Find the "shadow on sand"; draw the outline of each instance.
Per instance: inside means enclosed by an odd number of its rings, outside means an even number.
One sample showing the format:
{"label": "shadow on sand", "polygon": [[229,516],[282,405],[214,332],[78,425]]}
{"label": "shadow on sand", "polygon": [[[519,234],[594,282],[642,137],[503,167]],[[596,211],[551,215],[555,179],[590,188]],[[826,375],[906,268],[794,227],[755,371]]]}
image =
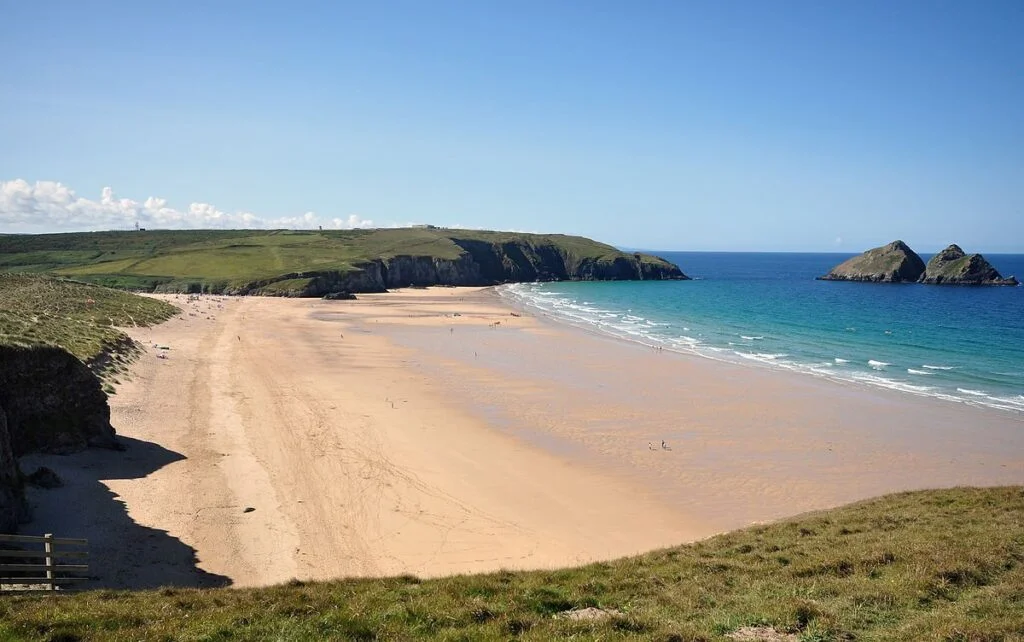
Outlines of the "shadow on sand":
{"label": "shadow on sand", "polygon": [[118,441],[126,448],[123,452],[95,449],[69,455],[27,455],[19,459],[21,467],[28,474],[41,465],[54,469],[64,482],[64,487],[48,490],[29,488],[28,498],[33,514],[32,521],[22,526],[19,533],[32,535],[50,533],[59,537],[88,538],[89,544],[91,581],[81,584],[79,588],[113,588],[140,589],[170,586],[181,587],[216,587],[230,585],[229,578],[198,569],[195,549],[164,531],[137,524],[128,514],[125,503],[100,480],[136,479],[145,477],[165,466],[186,459],[183,455],[150,442],[119,436]]}

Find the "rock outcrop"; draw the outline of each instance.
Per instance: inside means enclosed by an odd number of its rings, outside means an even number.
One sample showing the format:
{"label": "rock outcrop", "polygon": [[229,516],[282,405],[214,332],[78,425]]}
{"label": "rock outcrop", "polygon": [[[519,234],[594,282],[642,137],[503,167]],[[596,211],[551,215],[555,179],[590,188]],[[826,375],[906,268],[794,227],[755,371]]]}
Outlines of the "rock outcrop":
{"label": "rock outcrop", "polygon": [[958,245],[954,244],[949,246],[931,258],[926,267],[924,274],[919,278],[919,282],[929,284],[966,285],[1018,285],[1017,279],[1013,277],[1003,278],[999,272],[980,254],[966,254]]}
{"label": "rock outcrop", "polygon": [[859,281],[892,283],[909,282],[917,282],[926,269],[922,259],[900,239],[883,246],[869,250],[838,265],[819,280]]}
{"label": "rock outcrop", "polygon": [[4,346],[0,347],[0,406],[4,407],[11,450],[15,457],[32,452],[64,454],[81,450],[89,446],[118,448],[110,418],[109,407],[99,379],[85,364],[62,348],[45,346],[35,347]]}
{"label": "rock outcrop", "polygon": [[11,447],[10,438],[6,416],[3,406],[0,403],[0,533],[12,533],[16,531],[18,524],[26,520],[28,512],[24,496],[22,475]]}

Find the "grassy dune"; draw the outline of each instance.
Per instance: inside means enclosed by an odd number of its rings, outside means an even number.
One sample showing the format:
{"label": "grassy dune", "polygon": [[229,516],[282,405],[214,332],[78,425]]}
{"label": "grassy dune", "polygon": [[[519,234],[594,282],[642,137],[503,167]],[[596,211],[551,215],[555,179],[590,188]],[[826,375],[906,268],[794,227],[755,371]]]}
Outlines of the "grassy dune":
{"label": "grassy dune", "polygon": [[553,243],[572,255],[610,261],[623,254],[611,246],[580,237],[560,235],[537,235],[467,230],[411,229],[380,229],[376,230],[313,231],[211,230],[75,233],[39,235],[0,235],[0,271],[58,274],[107,286],[151,290],[160,287],[181,289],[182,284],[196,283],[230,288],[296,273],[323,271],[348,272],[360,263],[402,255],[457,259],[463,251],[451,238],[499,243],[525,240],[536,244]]}
{"label": "grassy dune", "polygon": [[0,274],[0,344],[29,346],[36,345],[54,345],[66,349],[87,364],[121,347],[126,337],[117,327],[155,324],[170,318],[178,309],[164,302],[94,285],[29,274]]}
{"label": "grassy dune", "polygon": [[[55,640],[405,640],[428,639],[455,640],[718,640],[744,626],[767,626],[800,640],[916,640],[987,641],[1024,639],[1024,487],[960,489],[905,493],[718,536],[702,542],[625,559],[558,571],[506,572],[423,581],[406,577],[286,585],[263,589],[167,589],[145,592],[99,591],[59,597],[8,597],[0,602],[0,639]],[[604,621],[575,621],[556,617],[557,613],[587,606],[617,611]]]}

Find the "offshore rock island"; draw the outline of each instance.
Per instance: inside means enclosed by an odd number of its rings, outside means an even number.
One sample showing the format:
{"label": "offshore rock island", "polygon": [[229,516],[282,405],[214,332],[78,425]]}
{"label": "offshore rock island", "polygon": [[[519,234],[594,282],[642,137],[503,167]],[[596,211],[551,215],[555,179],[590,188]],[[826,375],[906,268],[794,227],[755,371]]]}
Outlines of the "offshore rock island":
{"label": "offshore rock island", "polygon": [[861,281],[881,283],[914,283],[956,285],[1018,285],[1017,279],[1012,276],[1005,278],[980,254],[967,254],[958,246],[954,244],[933,256],[926,266],[919,255],[900,239],[883,246],[871,249],[836,266],[818,280],[849,281]]}
{"label": "offshore rock island", "polygon": [[915,282],[925,272],[925,264],[921,258],[900,239],[883,246],[871,249],[836,266],[819,280],[884,282],[888,283]]}
{"label": "offshore rock island", "polygon": [[924,274],[920,277],[919,282],[931,284],[980,285],[1007,285],[1014,286],[1018,285],[1017,279],[1012,276],[1005,278],[980,254],[967,254],[958,246],[953,244],[935,255],[928,263]]}

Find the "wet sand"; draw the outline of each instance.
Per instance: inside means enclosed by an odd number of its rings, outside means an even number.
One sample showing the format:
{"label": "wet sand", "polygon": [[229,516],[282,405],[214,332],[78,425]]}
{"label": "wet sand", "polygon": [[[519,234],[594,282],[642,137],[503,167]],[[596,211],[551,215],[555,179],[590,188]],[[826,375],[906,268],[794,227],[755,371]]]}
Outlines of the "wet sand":
{"label": "wet sand", "polygon": [[[113,422],[137,460],[149,452],[160,460],[135,464],[138,474],[101,476],[101,486],[124,504],[123,538],[165,536],[180,556],[176,565],[151,566],[143,545],[119,582],[151,571],[145,582],[269,584],[288,580],[407,573],[425,576],[501,569],[558,567],[620,556],[701,538],[728,529],[901,490],[933,487],[1024,483],[1024,419],[1015,415],[653,350],[537,318],[509,306],[490,289],[439,288],[360,296],[356,301],[204,297],[197,302],[176,299],[187,314],[158,327],[130,331],[149,348],[111,400]],[[44,526],[67,536],[114,537],[97,521],[62,529],[62,504],[74,489],[34,492]]]}

